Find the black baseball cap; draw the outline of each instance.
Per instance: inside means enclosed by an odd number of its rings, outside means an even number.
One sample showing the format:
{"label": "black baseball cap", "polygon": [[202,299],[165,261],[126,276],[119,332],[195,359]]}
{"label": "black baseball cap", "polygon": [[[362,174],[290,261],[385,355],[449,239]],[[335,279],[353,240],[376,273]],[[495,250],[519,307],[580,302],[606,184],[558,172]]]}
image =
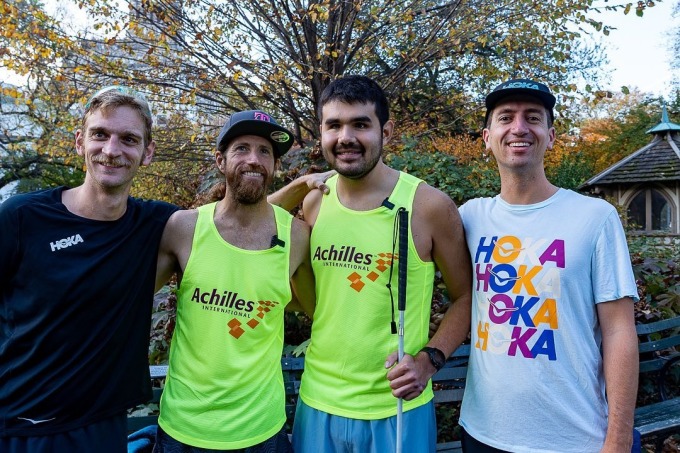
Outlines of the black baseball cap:
{"label": "black baseball cap", "polygon": [[237,137],[245,135],[254,135],[262,137],[268,140],[272,143],[276,157],[280,157],[290,149],[293,143],[293,134],[287,129],[281,126],[268,114],[259,110],[250,110],[233,113],[223,127],[217,139],[216,145],[218,150],[221,152],[225,151],[227,146],[231,140]]}
{"label": "black baseball cap", "polygon": [[487,124],[490,113],[493,109],[501,100],[510,96],[523,95],[527,95],[535,97],[539,99],[549,112],[552,121],[554,121],[554,114],[553,109],[557,100],[548,87],[544,84],[528,79],[512,79],[499,85],[491,92],[487,95],[485,100],[486,108],[485,124]]}

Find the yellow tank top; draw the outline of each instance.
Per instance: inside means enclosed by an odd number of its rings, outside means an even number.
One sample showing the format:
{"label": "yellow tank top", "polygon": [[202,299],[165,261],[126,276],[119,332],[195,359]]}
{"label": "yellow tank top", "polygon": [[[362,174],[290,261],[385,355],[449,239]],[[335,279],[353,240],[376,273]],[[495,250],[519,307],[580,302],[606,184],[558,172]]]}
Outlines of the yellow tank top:
{"label": "yellow tank top", "polygon": [[171,346],[167,382],[162,396],[159,424],[170,436],[189,445],[211,449],[242,449],[259,443],[275,435],[285,423],[285,394],[280,363],[283,344],[283,310],[291,298],[289,279],[289,262],[291,215],[274,205],[278,238],[285,243],[265,250],[244,250],[227,243],[220,235],[213,221],[215,203],[200,207],[190,254],[178,293],[177,321]]}
{"label": "yellow tank top", "polygon": [[[392,243],[395,216],[399,207],[405,207],[410,213],[417,186],[423,181],[402,172],[388,201],[395,206],[391,209],[384,206],[368,211],[353,211],[343,206],[336,195],[337,176],[327,182],[331,189],[330,194],[323,197],[317,219],[311,233],[311,257],[316,280],[317,300],[310,343],[307,353],[300,391],[300,396],[307,405],[332,414],[355,419],[380,419],[395,415],[397,400],[392,396],[384,365],[386,357],[398,348],[398,336],[391,331],[392,309],[387,283],[391,266],[395,266],[392,278],[396,320],[398,320],[397,303],[398,291],[397,260],[392,258]],[[428,340],[430,312],[434,273],[434,263],[420,260],[409,228],[407,298],[405,317],[405,353],[416,354]],[[404,411],[427,403],[433,396],[430,383],[419,398],[404,403]]]}

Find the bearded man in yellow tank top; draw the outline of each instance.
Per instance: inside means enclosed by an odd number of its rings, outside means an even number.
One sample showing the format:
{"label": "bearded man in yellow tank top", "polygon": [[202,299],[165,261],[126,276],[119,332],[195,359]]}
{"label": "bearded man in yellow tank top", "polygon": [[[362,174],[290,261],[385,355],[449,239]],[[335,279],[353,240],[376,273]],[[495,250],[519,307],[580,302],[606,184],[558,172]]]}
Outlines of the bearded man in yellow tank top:
{"label": "bearded man in yellow tank top", "polygon": [[292,146],[293,134],[275,122],[271,116],[261,111],[245,111],[233,114],[223,128],[217,140],[216,165],[226,178],[226,194],[222,200],[193,210],[179,211],[170,218],[164,231],[159,252],[157,286],[162,285],[174,271],[179,271],[177,322],[171,346],[168,377],[161,401],[161,410],[155,452],[262,451],[290,452],[291,446],[283,427],[285,422],[285,396],[280,361],[283,344],[283,311],[292,299],[291,285],[296,297],[296,307],[312,315],[315,297],[314,282],[309,257],[309,227],[281,208],[268,203],[266,197],[278,159]]}

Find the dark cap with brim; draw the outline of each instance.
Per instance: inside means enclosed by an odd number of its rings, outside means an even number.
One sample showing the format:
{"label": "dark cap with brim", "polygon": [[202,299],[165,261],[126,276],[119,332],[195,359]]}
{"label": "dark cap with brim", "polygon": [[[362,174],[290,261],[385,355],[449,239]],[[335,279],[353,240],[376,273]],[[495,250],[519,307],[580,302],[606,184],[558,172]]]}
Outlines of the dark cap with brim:
{"label": "dark cap with brim", "polygon": [[487,95],[485,100],[486,108],[485,124],[487,124],[490,113],[500,101],[508,97],[522,95],[538,98],[549,112],[552,121],[554,121],[554,114],[553,109],[556,102],[555,96],[551,93],[549,88],[544,84],[527,79],[512,79],[497,86],[492,92]]}
{"label": "dark cap with brim", "polygon": [[216,146],[219,152],[224,152],[228,144],[236,137],[247,135],[252,135],[259,136],[268,140],[272,143],[276,157],[280,157],[290,149],[293,143],[293,134],[288,130],[277,123],[271,116],[264,112],[257,110],[250,110],[233,113],[223,127],[217,139]]}

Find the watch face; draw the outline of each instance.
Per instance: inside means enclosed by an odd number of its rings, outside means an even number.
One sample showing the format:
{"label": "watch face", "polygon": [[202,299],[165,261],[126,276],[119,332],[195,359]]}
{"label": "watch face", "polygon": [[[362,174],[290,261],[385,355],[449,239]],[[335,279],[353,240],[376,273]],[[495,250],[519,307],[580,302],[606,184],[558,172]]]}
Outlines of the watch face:
{"label": "watch face", "polygon": [[442,367],[444,364],[444,363],[439,356],[439,352],[437,351],[432,351],[432,358],[436,365],[435,365],[438,369]]}
{"label": "watch face", "polygon": [[429,347],[424,347],[423,350],[427,353],[430,360],[433,366],[438,370],[444,366],[445,362],[445,358],[443,352],[435,348]]}

